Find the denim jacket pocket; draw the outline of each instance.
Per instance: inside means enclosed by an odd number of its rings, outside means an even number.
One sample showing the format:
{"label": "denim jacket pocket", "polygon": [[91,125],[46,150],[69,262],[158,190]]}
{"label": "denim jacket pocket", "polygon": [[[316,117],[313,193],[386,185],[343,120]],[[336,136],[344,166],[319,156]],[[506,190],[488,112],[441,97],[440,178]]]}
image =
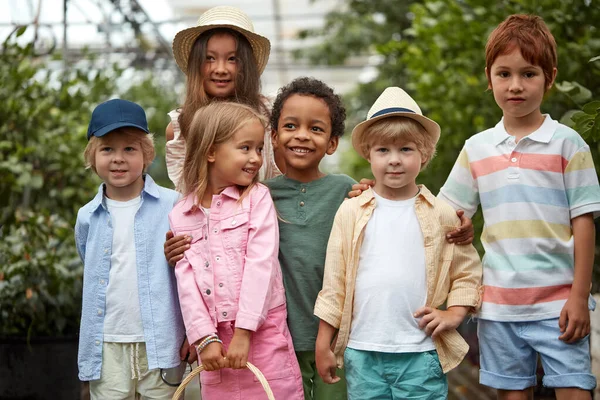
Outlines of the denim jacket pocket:
{"label": "denim jacket pocket", "polygon": [[204,225],[185,233],[191,237],[190,248],[191,252],[197,254],[201,253],[203,245],[207,239],[207,235],[206,226]]}
{"label": "denim jacket pocket", "polygon": [[226,218],[221,221],[221,230],[225,240],[225,246],[234,249],[240,249],[244,247],[247,241],[249,226],[249,217],[248,213],[244,212],[230,217]]}

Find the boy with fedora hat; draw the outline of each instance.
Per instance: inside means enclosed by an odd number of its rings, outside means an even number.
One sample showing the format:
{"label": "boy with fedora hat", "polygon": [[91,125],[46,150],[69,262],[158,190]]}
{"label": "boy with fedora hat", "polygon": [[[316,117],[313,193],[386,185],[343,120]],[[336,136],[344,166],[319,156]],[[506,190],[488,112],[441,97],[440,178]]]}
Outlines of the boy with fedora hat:
{"label": "boy with fedora hat", "polygon": [[[439,399],[448,397],[445,373],[460,364],[469,347],[455,329],[468,313],[474,311],[480,304],[481,263],[473,245],[461,246],[446,241],[445,236],[460,223],[453,208],[433,196],[425,186],[416,184],[417,176],[433,157],[440,132],[438,124],[423,115],[415,101],[400,88],[390,87],[383,92],[368,113],[367,120],[357,125],[352,134],[352,142],[356,151],[369,162],[376,182],[374,187],[343,203],[336,215],[328,245],[323,286],[315,304],[315,314],[321,319],[316,346],[316,360],[319,373],[325,382],[336,383],[335,368],[345,365],[349,399],[399,399],[412,397]],[[447,310],[437,309],[446,301]],[[331,345],[337,330],[337,339]]]}
{"label": "boy with fedora hat", "polygon": [[168,386],[161,379],[160,370],[180,366],[180,345],[184,339],[184,327],[179,305],[174,270],[168,266],[162,252],[162,244],[165,233],[169,229],[168,214],[179,197],[177,192],[158,186],[146,172],[154,157],[154,146],[143,109],[137,104],[122,99],[113,99],[99,105],[94,109],[87,133],[88,143],[84,153],[86,167],[91,168],[103,181],[95,198],[79,210],[75,230],[76,246],[84,265],[83,298],[78,357],[79,379],[90,382],[91,399],[135,399],[138,394],[143,398],[170,399],[176,388]]}

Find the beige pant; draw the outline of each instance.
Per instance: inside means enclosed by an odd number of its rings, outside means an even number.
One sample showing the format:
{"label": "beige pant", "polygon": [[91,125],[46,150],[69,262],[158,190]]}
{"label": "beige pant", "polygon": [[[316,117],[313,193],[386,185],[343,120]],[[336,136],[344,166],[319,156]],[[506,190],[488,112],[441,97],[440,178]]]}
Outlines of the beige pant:
{"label": "beige pant", "polygon": [[91,400],[131,400],[135,399],[154,400],[166,400],[171,399],[177,388],[166,385],[160,377],[160,369],[148,370],[148,366],[145,343],[112,343],[104,342],[103,347],[101,379],[90,381],[90,394]]}

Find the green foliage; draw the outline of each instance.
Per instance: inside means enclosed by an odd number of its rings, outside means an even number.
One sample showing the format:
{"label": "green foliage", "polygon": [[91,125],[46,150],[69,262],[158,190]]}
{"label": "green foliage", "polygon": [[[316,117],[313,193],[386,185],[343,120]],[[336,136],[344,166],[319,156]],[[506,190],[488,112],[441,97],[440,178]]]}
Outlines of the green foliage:
{"label": "green foliage", "polygon": [[[82,153],[87,143],[86,132],[91,112],[97,104],[119,94],[117,80],[123,72],[115,66],[106,70],[86,69],[72,69],[65,74],[57,73],[41,59],[35,57],[32,44],[21,46],[13,39],[24,31],[20,29],[4,42],[0,55],[0,151],[0,318],[0,335],[69,335],[77,332],[81,307],[81,287],[83,267],[75,248],[73,231],[77,210],[94,196],[100,181],[91,171],[84,168]],[[167,123],[165,114],[175,103],[175,94],[156,88],[149,79],[129,88],[124,97],[136,102],[136,97],[142,98],[141,104],[151,109],[149,113],[151,126],[161,138]]]}
{"label": "green foliage", "polygon": [[[581,111],[575,110],[570,110],[563,117],[564,123],[568,124],[578,131],[586,140],[596,141],[600,141],[600,100],[592,100],[593,96],[591,91],[576,82],[562,82],[561,84],[557,84],[557,88],[572,99],[578,106],[581,106]],[[590,63],[597,62],[590,67],[600,72],[599,64],[600,66],[600,55],[589,60]]]}

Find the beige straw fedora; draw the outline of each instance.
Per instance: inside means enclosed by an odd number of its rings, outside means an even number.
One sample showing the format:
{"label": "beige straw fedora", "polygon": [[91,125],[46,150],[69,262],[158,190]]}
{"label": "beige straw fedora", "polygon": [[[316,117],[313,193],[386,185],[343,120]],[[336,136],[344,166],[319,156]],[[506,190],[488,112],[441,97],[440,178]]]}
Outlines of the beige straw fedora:
{"label": "beige straw fedora", "polygon": [[352,133],[352,144],[354,148],[363,158],[367,158],[368,154],[363,154],[362,147],[364,131],[375,122],[381,119],[396,116],[400,116],[413,119],[421,124],[430,135],[432,135],[436,143],[440,136],[440,128],[438,124],[432,120],[424,116],[420,108],[414,100],[402,89],[398,87],[388,87],[384,91],[378,98],[368,112],[366,121],[359,123],[354,129]]}
{"label": "beige straw fedora", "polygon": [[228,28],[236,31],[243,35],[249,42],[252,48],[259,72],[261,75],[267,63],[270,52],[270,42],[267,38],[255,33],[253,24],[249,18],[243,11],[238,8],[229,6],[218,6],[210,9],[203,13],[198,20],[196,27],[185,29],[177,33],[173,41],[172,47],[175,60],[181,70],[187,75],[188,58],[193,45],[198,37],[207,30],[218,28]]}

